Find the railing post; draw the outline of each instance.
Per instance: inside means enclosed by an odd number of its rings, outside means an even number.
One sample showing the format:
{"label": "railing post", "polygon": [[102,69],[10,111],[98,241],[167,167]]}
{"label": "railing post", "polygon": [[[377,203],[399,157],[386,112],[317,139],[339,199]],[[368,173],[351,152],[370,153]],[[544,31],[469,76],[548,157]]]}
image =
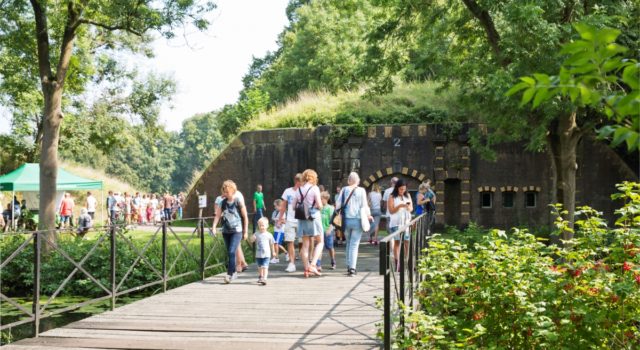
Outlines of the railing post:
{"label": "railing post", "polygon": [[165,219],[163,219],[162,222],[162,266],[163,292],[166,292],[167,288],[167,270],[166,272],[167,266],[167,223]]}
{"label": "railing post", "polygon": [[[405,271],[406,267],[405,262],[405,243],[404,236],[405,232],[403,230],[400,234],[400,240],[396,242],[400,244],[400,248],[399,277],[399,292],[400,302],[405,306]],[[405,323],[404,312],[400,309],[399,321],[400,325],[399,326],[401,330],[401,334],[404,334],[404,329]]]}
{"label": "railing post", "polygon": [[40,316],[40,283],[41,261],[41,245],[40,232],[33,233],[34,237],[34,275],[33,290],[34,288],[32,309],[34,316],[34,336],[37,337],[39,336]]}
{"label": "railing post", "polygon": [[389,258],[389,242],[385,241],[380,246],[380,272],[383,276],[384,284],[384,313],[383,317],[384,321],[384,349],[387,350],[391,349],[391,291],[390,276],[389,265],[390,267]]}
{"label": "railing post", "polygon": [[116,306],[116,291],[117,287],[116,274],[116,225],[112,224],[110,227],[110,253],[111,275],[111,310],[114,310]]}
{"label": "railing post", "polygon": [[199,224],[200,246],[200,264],[201,280],[205,280],[205,245],[204,224],[204,219],[200,217]]}

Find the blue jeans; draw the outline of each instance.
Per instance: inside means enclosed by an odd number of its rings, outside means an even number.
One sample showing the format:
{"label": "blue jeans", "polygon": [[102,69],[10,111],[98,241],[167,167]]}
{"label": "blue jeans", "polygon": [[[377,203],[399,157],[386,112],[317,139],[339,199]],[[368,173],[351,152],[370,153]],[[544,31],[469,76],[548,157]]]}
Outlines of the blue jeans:
{"label": "blue jeans", "polygon": [[164,211],[165,220],[171,220],[171,212],[172,212],[171,208],[165,208]]}
{"label": "blue jeans", "polygon": [[222,235],[227,249],[228,259],[227,274],[231,276],[236,272],[236,252],[241,241],[242,237],[242,233],[224,233],[224,231]]}
{"label": "blue jeans", "polygon": [[263,214],[264,208],[257,208],[253,220],[253,233],[255,233],[257,228],[257,221],[265,215]]}
{"label": "blue jeans", "polygon": [[344,233],[347,241],[346,246],[346,258],[347,268],[351,268],[356,269],[357,260],[358,256],[358,252],[360,240],[363,232],[361,224],[361,220],[358,218],[346,218],[344,228]]}

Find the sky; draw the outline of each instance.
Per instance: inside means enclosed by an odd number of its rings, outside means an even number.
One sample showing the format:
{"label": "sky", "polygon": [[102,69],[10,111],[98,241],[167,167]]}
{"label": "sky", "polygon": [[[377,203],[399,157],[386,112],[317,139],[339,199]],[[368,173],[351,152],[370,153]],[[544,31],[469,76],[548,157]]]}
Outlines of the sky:
{"label": "sky", "polygon": [[215,0],[217,7],[211,17],[211,25],[205,33],[198,32],[188,33],[186,41],[182,36],[172,41],[157,40],[154,47],[156,57],[150,62],[146,63],[158,73],[170,73],[178,83],[178,92],[174,98],[171,109],[166,106],[162,109],[160,119],[168,129],[176,131],[181,129],[182,121],[198,113],[208,112],[236,101],[242,86],[242,77],[247,72],[253,56],[259,57],[264,56],[266,52],[277,49],[276,38],[288,22],[285,11],[288,0]]}
{"label": "sky", "polygon": [[[259,57],[264,56],[266,52],[277,49],[276,39],[288,22],[285,11],[288,0],[215,0],[217,7],[209,16],[211,26],[204,32],[199,32],[194,29],[183,35],[180,31],[174,40],[159,39],[154,42],[155,57],[134,62],[142,69],[172,76],[177,82],[178,90],[170,106],[164,106],[159,119],[169,130],[177,131],[181,129],[182,121],[198,113],[208,112],[220,108],[226,104],[235,102],[242,87],[242,77],[247,72],[253,56]],[[0,108],[0,134],[9,132],[10,114],[6,109]]]}

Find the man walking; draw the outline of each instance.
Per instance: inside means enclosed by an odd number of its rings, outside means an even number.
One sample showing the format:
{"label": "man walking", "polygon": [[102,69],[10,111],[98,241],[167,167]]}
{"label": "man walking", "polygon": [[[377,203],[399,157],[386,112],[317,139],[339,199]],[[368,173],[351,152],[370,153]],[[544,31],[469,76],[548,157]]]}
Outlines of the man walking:
{"label": "man walking", "polygon": [[253,232],[255,234],[258,220],[264,216],[264,211],[265,207],[264,202],[264,195],[262,191],[262,184],[257,184],[256,191],[253,196],[253,207],[255,215],[253,221]]}
{"label": "man walking", "polygon": [[294,204],[297,192],[301,185],[302,181],[302,174],[299,173],[294,176],[294,186],[286,189],[282,195],[282,203],[280,208],[279,221],[280,224],[285,224],[284,240],[287,247],[289,264],[285,271],[288,272],[296,272],[295,261],[295,241],[298,235],[298,221],[295,217],[295,211]]}

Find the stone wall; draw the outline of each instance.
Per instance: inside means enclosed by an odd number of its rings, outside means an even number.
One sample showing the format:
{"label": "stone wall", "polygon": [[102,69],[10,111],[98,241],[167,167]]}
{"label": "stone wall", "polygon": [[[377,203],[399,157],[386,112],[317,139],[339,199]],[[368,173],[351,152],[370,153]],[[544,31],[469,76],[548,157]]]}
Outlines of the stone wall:
{"label": "stone wall", "polygon": [[[367,127],[363,136],[352,135],[338,139],[332,133],[333,127],[325,126],[314,129],[283,129],[245,132],[238,136],[208,167],[189,194],[185,211],[188,218],[198,216],[196,192],[208,194],[210,204],[203,214],[208,216],[213,214],[212,202],[225,178],[234,180],[249,204],[257,183],[262,185],[269,214],[273,210],[272,204],[292,182],[294,175],[308,168],[318,171],[320,183],[334,194],[336,186],[345,184],[349,173],[354,170],[360,174],[363,186],[369,188],[374,183],[378,183],[385,189],[391,176],[401,176],[407,180],[410,192],[416,191],[420,182],[431,178],[438,198],[437,225],[465,226],[472,221],[484,226],[505,227],[516,225],[539,226],[549,224],[552,220],[548,204],[552,202],[552,167],[547,153],[525,152],[521,144],[504,144],[496,147],[497,161],[491,162],[483,159],[469,148],[465,131],[454,137],[444,135],[439,125],[384,125]],[[589,204],[612,218],[614,205],[608,198],[615,190],[614,184],[624,180],[637,180],[638,176],[607,146],[586,138],[579,146],[580,166],[577,179],[577,204]],[[489,207],[483,208],[482,197],[490,196]],[[526,206],[526,198],[534,201],[532,206]],[[514,202],[512,206],[505,206],[510,199]]]}

